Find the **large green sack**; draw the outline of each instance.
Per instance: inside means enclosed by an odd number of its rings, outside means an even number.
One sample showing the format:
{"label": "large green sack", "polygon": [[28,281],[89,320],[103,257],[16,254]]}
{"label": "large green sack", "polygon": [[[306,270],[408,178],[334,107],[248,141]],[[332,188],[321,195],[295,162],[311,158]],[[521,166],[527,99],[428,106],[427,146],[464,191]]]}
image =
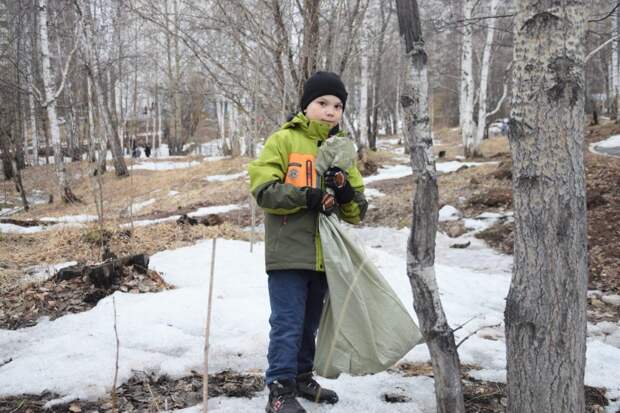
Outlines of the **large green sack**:
{"label": "large green sack", "polygon": [[[381,372],[392,366],[422,340],[421,333],[406,309],[388,283],[354,240],[350,238],[339,224],[336,217],[319,214],[319,230],[329,291],[320,321],[314,365],[317,374],[329,378],[335,378],[341,373],[360,375]],[[337,139],[331,138],[319,148],[317,168],[321,174],[330,166],[338,166],[345,171],[355,160],[355,150],[352,143],[347,138]]]}

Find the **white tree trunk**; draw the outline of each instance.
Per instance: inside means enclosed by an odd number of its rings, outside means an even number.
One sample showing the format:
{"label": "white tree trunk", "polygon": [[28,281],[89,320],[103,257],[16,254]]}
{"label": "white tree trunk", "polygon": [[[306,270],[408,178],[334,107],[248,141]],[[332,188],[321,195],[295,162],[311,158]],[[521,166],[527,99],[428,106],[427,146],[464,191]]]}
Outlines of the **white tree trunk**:
{"label": "white tree trunk", "polygon": [[54,77],[51,66],[47,25],[48,9],[47,4],[47,0],[39,0],[39,40],[41,55],[41,72],[44,88],[44,104],[46,108],[49,126],[49,130],[54,152],[54,161],[58,186],[61,194],[61,198],[66,202],[73,202],[77,200],[70,187],[69,177],[64,162],[62,150],[60,131],[56,108],[56,93],[54,83]]}
{"label": "white tree trunk", "polygon": [[153,156],[157,157],[159,153],[161,146],[161,118],[159,98],[159,73],[156,68],[156,76],[155,99],[155,106],[156,114],[155,112],[156,120],[156,143],[153,147]]}
{"label": "white tree trunk", "polygon": [[96,143],[96,139],[95,122],[92,104],[92,90],[91,81],[89,77],[87,77],[87,97],[88,119],[89,148],[89,162],[96,161],[96,151],[98,146]]}
{"label": "white tree trunk", "polygon": [[401,109],[399,100],[401,88],[401,66],[399,61],[398,75],[396,92],[396,99],[397,103],[395,106],[395,118],[396,130],[395,132],[402,141],[404,146],[408,146],[405,140],[405,136],[403,133],[402,122]]}
{"label": "white tree trunk", "polygon": [[181,59],[179,43],[180,17],[178,0],[173,0],[174,20],[174,48],[175,56],[174,60],[175,66],[174,98],[175,104],[175,125],[176,141],[177,147],[174,148],[175,154],[182,146],[182,133],[183,131],[181,121],[182,114],[181,111],[181,95],[180,91],[181,73]]}
{"label": "white tree trunk", "polygon": [[220,143],[219,145],[222,150],[226,147],[225,118],[225,103],[222,96],[218,96],[216,102],[216,114],[218,123],[218,127],[219,139]]}
{"label": "white tree trunk", "polygon": [[512,177],[515,220],[513,277],[506,302],[507,386],[509,413],[552,413],[585,412],[584,379],[586,356],[587,231],[584,156],[584,101],[585,93],[584,56],[589,2],[582,0],[565,0],[560,4],[552,1],[520,0],[515,21],[513,96],[509,135],[513,165]]}
{"label": "white tree trunk", "polygon": [[368,48],[365,40],[365,34],[363,37],[360,59],[361,69],[361,81],[359,115],[358,119],[360,132],[359,135],[359,144],[362,146],[368,147],[368,126],[367,122],[368,116],[368,103],[369,73],[369,65]]}
{"label": "white tree trunk", "polygon": [[150,120],[151,126],[150,124],[151,129],[150,138],[150,145],[152,150],[151,154],[155,149],[156,137],[156,115],[154,105],[154,100],[149,106],[149,114]]}
{"label": "white tree trunk", "polygon": [[[611,44],[611,66],[610,73],[611,87],[612,117],[617,119],[618,111],[618,98],[619,84],[620,80],[618,70],[618,41],[613,41]],[[611,35],[614,36],[618,33],[618,13],[614,12],[611,17]]]}
{"label": "white tree trunk", "polygon": [[157,140],[158,154],[161,149],[162,141],[161,143],[162,133],[162,121],[159,100],[157,100]]}
{"label": "white tree trunk", "polygon": [[231,102],[230,106],[229,115],[229,121],[230,141],[232,156],[235,157],[239,156],[241,153],[241,147],[240,142],[241,138],[240,134],[241,130],[238,126],[238,110],[236,104]]}
{"label": "white tree trunk", "polygon": [[31,70],[29,68],[28,76],[29,92],[30,92],[28,97],[29,101],[30,120],[31,136],[31,143],[33,150],[33,155],[32,157],[33,165],[37,166],[39,165],[38,146],[39,145],[38,138],[38,131],[36,117],[36,109],[34,97],[33,79],[33,75]]}
{"label": "white tree trunk", "polygon": [[[487,115],[487,105],[488,79],[489,75],[492,49],[495,27],[495,19],[489,19],[487,22],[487,30],[481,66],[479,94],[478,123],[474,137],[472,152],[472,156],[480,156],[480,145],[483,139],[485,130]],[[499,0],[490,0],[490,6],[489,15],[495,15]]]}
{"label": "white tree trunk", "polygon": [[473,148],[474,126],[473,118],[474,106],[474,89],[473,66],[473,24],[471,20],[474,6],[475,0],[464,0],[463,5],[463,9],[465,24],[463,28],[463,40],[461,60],[460,100],[459,109],[460,123],[465,157],[471,157]]}

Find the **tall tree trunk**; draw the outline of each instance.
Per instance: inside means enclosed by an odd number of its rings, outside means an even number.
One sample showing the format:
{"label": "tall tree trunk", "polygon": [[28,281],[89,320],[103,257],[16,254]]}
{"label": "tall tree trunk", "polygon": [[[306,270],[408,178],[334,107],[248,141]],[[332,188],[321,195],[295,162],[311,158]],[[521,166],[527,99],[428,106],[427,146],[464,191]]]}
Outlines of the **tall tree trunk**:
{"label": "tall tree trunk", "polygon": [[30,64],[27,69],[28,96],[29,110],[30,119],[31,137],[31,144],[33,153],[32,158],[33,165],[38,166],[39,164],[39,159],[38,150],[39,144],[37,123],[36,119],[37,115],[34,96],[34,90],[33,86],[34,78],[33,74],[32,65]]}
{"label": "tall tree trunk", "polygon": [[178,6],[178,0],[173,0],[174,16],[174,51],[175,55],[174,64],[174,103],[175,109],[174,113],[175,117],[175,146],[172,154],[179,154],[183,145],[183,140],[180,138],[183,131],[181,120],[182,115],[181,110],[181,95],[180,91],[181,77],[181,60],[179,42],[179,38],[180,18]]}
{"label": "tall tree trunk", "polygon": [[461,65],[460,94],[459,115],[465,157],[471,157],[473,149],[474,123],[473,121],[474,103],[474,89],[473,66],[473,24],[471,20],[473,12],[474,4],[477,0],[463,0],[463,8],[465,24],[463,30]]}
{"label": "tall tree trunk", "polygon": [[5,180],[10,180],[14,178],[14,173],[12,165],[12,154],[10,148],[10,144],[8,134],[4,133],[0,133],[0,148],[1,152],[0,156],[2,160],[3,173]]}
{"label": "tall tree trunk", "polygon": [[110,145],[116,176],[128,176],[129,172],[125,163],[123,155],[116,125],[113,121],[109,106],[106,102],[106,91],[102,83],[102,75],[99,68],[99,62],[95,53],[94,33],[93,28],[92,15],[88,4],[83,0],[74,0],[81,18],[82,26],[80,32],[82,54],[88,69],[88,74],[94,87],[95,97],[97,103],[98,115],[99,121]]}
{"label": "tall tree trunk", "polygon": [[590,3],[583,0],[566,0],[561,3],[549,0],[520,0],[518,4],[515,33],[512,112],[509,135],[513,165],[513,193],[515,217],[514,258],[513,276],[505,311],[506,324],[508,413],[547,413],[584,412],[584,378],[586,338],[587,244],[585,177],[583,156],[584,134],[584,57],[587,8]]}
{"label": "tall tree trunk", "polygon": [[302,95],[303,84],[317,68],[317,64],[320,38],[319,25],[320,0],[304,0],[303,19],[304,17],[303,42],[301,53],[301,76],[299,80],[298,89],[299,96]]}
{"label": "tall tree trunk", "polygon": [[40,108],[42,109],[40,113],[42,126],[42,129],[44,133],[45,141],[45,164],[48,165],[50,164],[49,157],[50,152],[51,154],[50,145],[50,134],[48,126],[49,123],[47,119],[47,113],[42,112],[46,109],[44,108]]}
{"label": "tall tree trunk", "polygon": [[[87,99],[88,121],[89,151],[89,163],[91,163],[90,172],[89,174],[99,223],[101,225],[103,224],[104,216],[103,203],[102,172],[100,167],[101,163],[101,160],[97,161],[96,156],[97,145],[96,142],[96,132],[93,105],[93,97],[90,77],[87,77]],[[105,164],[105,156],[103,159],[103,164]]]}
{"label": "tall tree trunk", "polygon": [[411,164],[414,175],[413,220],[407,248],[407,273],[409,277],[414,299],[414,306],[420,322],[420,326],[431,356],[434,376],[437,413],[465,413],[459,359],[452,330],[448,324],[441,303],[434,270],[435,249],[438,215],[438,192],[436,172],[432,151],[432,141],[429,111],[429,83],[427,69],[427,57],[424,46],[417,0],[396,0],[401,40],[404,45],[404,54],[410,62],[400,99],[405,119],[406,131],[411,152]]}
{"label": "tall tree trunk", "polygon": [[[610,88],[611,94],[610,105],[611,109],[610,114],[612,119],[617,119],[618,115],[618,95],[620,91],[619,55],[620,51],[619,42],[616,40],[612,42],[611,49],[611,61],[610,74],[611,84]],[[612,15],[612,30],[611,37],[616,36],[619,32],[618,12],[614,12]]]}
{"label": "tall tree trunk", "polygon": [[372,124],[369,142],[369,146],[372,151],[376,150],[376,143],[379,126],[379,100],[379,94],[382,83],[384,46],[385,44],[385,36],[392,14],[391,10],[386,10],[386,4],[382,2],[380,5],[381,23],[381,27],[377,47],[377,52],[374,63],[373,99],[372,116]]}
{"label": "tall tree trunk", "polygon": [[46,106],[50,135],[54,151],[54,160],[57,182],[61,195],[61,199],[66,202],[74,202],[79,201],[70,188],[69,175],[67,172],[64,162],[61,143],[61,139],[56,108],[56,94],[53,81],[54,77],[52,71],[50,59],[47,23],[48,9],[47,4],[47,0],[39,0],[39,36],[41,56],[41,65],[44,88],[45,108]]}
{"label": "tall tree trunk", "polygon": [[[126,122],[125,115],[123,78],[124,74],[123,68],[124,54],[123,44],[122,29],[124,22],[122,16],[123,3],[119,1],[117,7],[117,13],[114,28],[115,26],[115,34],[118,50],[117,58],[118,56],[117,77],[119,86],[118,89],[118,99],[114,99],[117,103],[114,109],[117,114],[117,119],[119,131],[119,138],[121,151],[124,158],[125,152],[125,140]],[[116,95],[116,88],[115,90],[115,97]]]}
{"label": "tall tree trunk", "polygon": [[161,112],[160,108],[159,95],[159,82],[157,76],[156,81],[156,93],[155,100],[156,98],[157,121],[157,150],[155,153],[155,158],[160,154],[161,148],[162,126]]}
{"label": "tall tree trunk", "polygon": [[[491,59],[492,47],[495,29],[495,19],[489,19],[487,25],[487,30],[481,66],[479,90],[478,123],[474,137],[471,154],[474,157],[482,155],[480,151],[480,145],[483,139],[486,127],[487,113],[487,101],[488,81],[491,63]],[[496,12],[499,0],[490,0],[490,6],[489,15],[493,16]]]}
{"label": "tall tree trunk", "polygon": [[369,77],[369,61],[367,40],[365,30],[362,36],[362,40],[360,57],[361,77],[360,104],[358,117],[359,127],[359,140],[358,145],[368,147],[369,142],[368,135],[368,99]]}
{"label": "tall tree trunk", "polygon": [[[164,0],[164,4],[165,8],[166,44],[167,70],[168,84],[169,98],[172,107],[169,113],[169,122],[168,144],[170,153],[173,154],[175,150],[177,138],[178,139],[176,127],[176,89],[177,85],[175,73],[173,69],[172,44],[172,36],[171,31],[174,29],[170,27],[169,6],[168,0]],[[137,44],[137,31],[136,33],[136,46]],[[136,79],[136,86],[137,84],[137,77]]]}
{"label": "tall tree trunk", "polygon": [[220,146],[224,152],[226,145],[226,130],[225,123],[226,125],[225,118],[226,113],[225,110],[225,104],[224,100],[222,96],[218,96],[216,99],[216,114],[218,125],[218,138],[220,142]]}

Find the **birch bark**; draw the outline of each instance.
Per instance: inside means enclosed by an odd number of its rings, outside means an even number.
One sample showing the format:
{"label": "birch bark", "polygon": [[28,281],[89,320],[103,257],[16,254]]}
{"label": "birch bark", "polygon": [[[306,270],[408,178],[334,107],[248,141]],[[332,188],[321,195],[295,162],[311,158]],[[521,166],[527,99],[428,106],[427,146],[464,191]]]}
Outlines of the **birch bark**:
{"label": "birch bark", "polygon": [[464,155],[467,157],[472,157],[474,130],[473,114],[474,110],[474,89],[473,66],[473,47],[472,43],[473,37],[473,27],[471,21],[475,0],[463,0],[463,11],[465,23],[463,30],[463,40],[461,59],[460,99],[459,112],[462,137],[464,149]]}
{"label": "birch bark", "polygon": [[83,0],[74,0],[81,18],[81,25],[80,36],[81,50],[84,61],[88,68],[88,75],[91,80],[94,87],[95,97],[97,104],[97,111],[99,115],[99,121],[110,145],[116,176],[128,176],[129,172],[125,163],[118,134],[117,128],[112,119],[109,106],[106,103],[106,92],[102,84],[102,76],[100,72],[98,59],[95,54],[94,34],[93,27],[92,16],[88,7],[90,6]]}
{"label": "birch bark", "polygon": [[54,163],[57,182],[62,200],[66,202],[77,202],[79,200],[71,190],[69,176],[65,164],[62,150],[60,130],[58,120],[56,104],[57,99],[50,57],[47,17],[48,19],[48,5],[47,0],[39,0],[39,46],[40,44],[42,78],[44,87],[44,104],[47,114],[50,137],[52,142],[54,155]]}
{"label": "birch bark", "polygon": [[[481,156],[480,149],[480,145],[483,139],[486,126],[487,114],[487,102],[488,82],[490,67],[493,40],[495,29],[495,19],[489,19],[487,25],[487,30],[481,66],[479,93],[478,123],[474,137],[471,153],[473,157]],[[499,0],[490,0],[490,6],[489,15],[493,16],[496,13]]]}
{"label": "birch bark", "polygon": [[365,30],[362,36],[360,59],[361,73],[360,106],[358,117],[359,127],[359,144],[364,147],[368,147],[368,99],[369,77],[369,63],[367,39],[367,34]]}
{"label": "birch bark", "polygon": [[27,80],[29,91],[28,97],[30,121],[31,143],[33,153],[32,158],[33,165],[39,165],[38,147],[39,145],[38,133],[36,117],[36,109],[34,95],[33,80],[33,76],[31,68],[31,65],[28,65]]}

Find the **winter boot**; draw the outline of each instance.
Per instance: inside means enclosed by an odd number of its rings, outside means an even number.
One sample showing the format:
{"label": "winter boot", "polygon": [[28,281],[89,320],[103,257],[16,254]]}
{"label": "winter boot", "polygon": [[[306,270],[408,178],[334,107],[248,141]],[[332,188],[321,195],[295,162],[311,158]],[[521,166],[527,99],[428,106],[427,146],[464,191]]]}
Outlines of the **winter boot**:
{"label": "winter boot", "polygon": [[297,387],[297,395],[311,401],[318,403],[326,403],[333,404],[337,403],[339,399],[335,391],[322,388],[312,377],[312,372],[306,372],[308,373],[299,374],[296,379]]}
{"label": "winter boot", "polygon": [[290,379],[288,380],[276,380],[268,386],[270,391],[269,396],[268,403],[265,409],[266,413],[306,413],[306,411],[299,403],[295,397],[296,396],[295,391],[296,386],[295,381]]}

